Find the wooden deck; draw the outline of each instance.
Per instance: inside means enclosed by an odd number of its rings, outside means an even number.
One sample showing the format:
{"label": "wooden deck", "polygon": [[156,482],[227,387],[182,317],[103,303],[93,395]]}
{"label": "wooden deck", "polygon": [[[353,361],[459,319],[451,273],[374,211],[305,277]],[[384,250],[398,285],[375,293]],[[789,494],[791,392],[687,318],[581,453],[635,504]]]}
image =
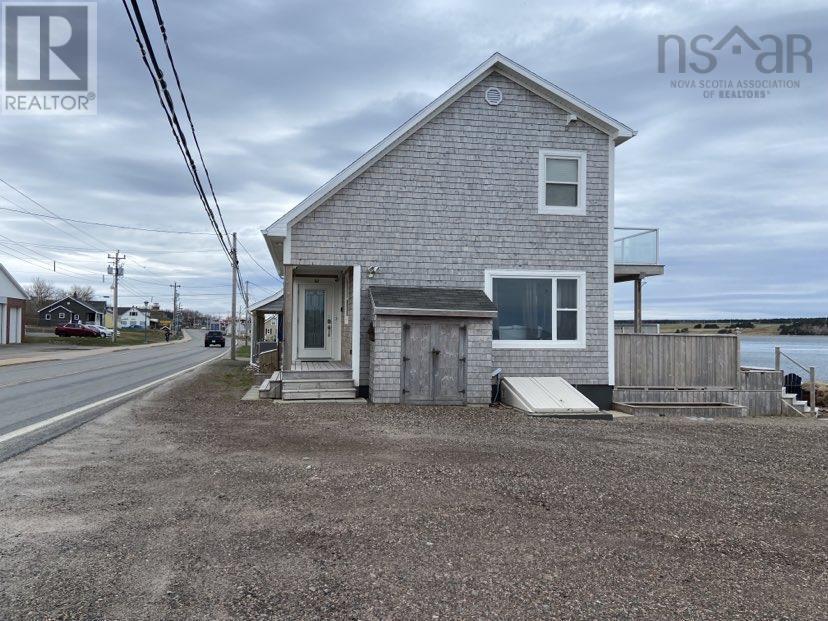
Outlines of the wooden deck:
{"label": "wooden deck", "polygon": [[291,371],[334,371],[351,370],[350,365],[337,361],[326,361],[304,360],[297,361],[294,361],[291,366]]}
{"label": "wooden deck", "polygon": [[[780,414],[783,389],[781,371],[740,368],[739,341],[737,335],[649,334],[615,334],[615,383],[612,400],[617,403],[651,403],[655,402],[679,404],[698,403],[703,409],[712,401],[744,406],[749,415],[776,415]],[[708,416],[701,408],[698,415]]]}

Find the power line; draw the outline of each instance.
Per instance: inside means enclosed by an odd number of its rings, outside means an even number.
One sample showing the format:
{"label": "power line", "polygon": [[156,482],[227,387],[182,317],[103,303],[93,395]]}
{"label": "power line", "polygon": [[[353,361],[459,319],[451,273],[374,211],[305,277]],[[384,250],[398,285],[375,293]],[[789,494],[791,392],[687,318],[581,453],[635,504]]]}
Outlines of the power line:
{"label": "power line", "polygon": [[[57,261],[51,257],[48,256],[42,252],[25,250],[26,251],[17,250],[16,252],[37,260],[41,260],[45,259],[48,263],[53,263],[53,271],[56,271],[56,265]],[[61,262],[66,269],[71,270],[77,273],[77,275],[84,275],[83,272],[97,276],[99,273],[83,268],[74,268],[61,261]],[[0,239],[5,240],[6,243],[12,243],[14,241],[4,235],[0,234]],[[38,258],[43,256],[43,259]]]}
{"label": "power line", "polygon": [[253,262],[265,273],[273,278],[278,280],[278,277],[269,271],[265,268],[257,261],[246,247],[241,240],[238,240],[239,245],[241,246],[244,251]]}
{"label": "power line", "polygon": [[[153,0],[154,9],[168,58],[185,112],[189,123],[195,146],[201,162],[222,227],[225,236],[229,239],[230,235],[225,224],[223,217],[208,169],[206,165],[200,145],[197,136],[194,124],[172,54],[165,25],[161,15],[159,6],[157,0]],[[132,5],[137,5],[134,1]]]}
{"label": "power line", "polygon": [[188,146],[186,138],[177,117],[174,104],[156,56],[142,16],[140,8],[136,0],[131,0],[132,12],[127,4],[126,0],[121,0],[127,14],[144,64],[150,74],[157,95],[180,152],[186,163],[195,188],[207,214],[214,231],[224,251],[232,263],[233,259],[231,255],[225,239],[218,225],[200,179],[198,171]]}
{"label": "power line", "polygon": [[[86,252],[90,253],[94,251],[87,248],[82,248],[67,246],[47,244],[32,242],[8,241],[12,244],[27,247],[31,246],[63,251]],[[179,254],[202,253],[215,253],[215,250],[143,250],[137,251],[132,254]]]}
{"label": "power line", "polygon": [[[43,210],[49,213],[53,216],[57,216],[57,214],[47,207],[43,205],[24,192],[3,179],[0,177],[0,182],[19,194]],[[70,222],[69,225],[76,230],[85,235],[96,243],[99,243],[105,246],[107,244],[93,235]]]}
{"label": "power line", "polygon": [[[213,235],[213,232],[205,231],[186,231],[138,227],[91,221],[68,218],[61,216],[37,214],[33,212],[21,209],[19,210],[6,207],[0,207],[0,210],[29,215],[44,219],[55,219],[70,223],[74,223],[119,229],[134,230],[146,232],[189,235]],[[16,205],[17,204],[4,197],[0,197]]]}
{"label": "power line", "polygon": [[[9,257],[31,265],[41,271],[46,271],[70,277],[75,280],[88,281],[92,279],[88,276],[75,274],[68,272],[64,272],[56,268],[48,267],[43,267],[35,263],[24,255],[22,256],[15,250],[7,247],[7,244],[0,242],[0,246],[5,247],[5,254]],[[42,259],[33,259],[37,261],[42,261]],[[96,284],[101,284],[96,279]]]}
{"label": "power line", "polygon": [[[79,241],[84,244],[89,244],[88,240],[82,238],[66,229],[62,229],[49,220],[54,219],[61,219],[50,215],[39,214],[24,208],[16,202],[0,194],[0,198],[13,205],[14,205],[20,209],[14,209],[6,207],[0,207],[1,210],[29,215],[39,219],[62,234],[69,236],[75,241]],[[102,249],[97,249],[98,251],[102,251]]]}

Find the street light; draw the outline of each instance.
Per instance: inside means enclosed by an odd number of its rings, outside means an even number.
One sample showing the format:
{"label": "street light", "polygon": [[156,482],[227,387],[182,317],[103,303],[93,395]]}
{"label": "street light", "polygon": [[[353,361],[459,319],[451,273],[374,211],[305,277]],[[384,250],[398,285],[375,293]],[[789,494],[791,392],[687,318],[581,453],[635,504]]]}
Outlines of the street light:
{"label": "street light", "polygon": [[148,306],[149,302],[145,300],[144,303],[144,312],[145,310],[144,319],[145,324],[144,329],[144,340],[145,344],[148,343],[148,334],[147,330],[148,314]]}

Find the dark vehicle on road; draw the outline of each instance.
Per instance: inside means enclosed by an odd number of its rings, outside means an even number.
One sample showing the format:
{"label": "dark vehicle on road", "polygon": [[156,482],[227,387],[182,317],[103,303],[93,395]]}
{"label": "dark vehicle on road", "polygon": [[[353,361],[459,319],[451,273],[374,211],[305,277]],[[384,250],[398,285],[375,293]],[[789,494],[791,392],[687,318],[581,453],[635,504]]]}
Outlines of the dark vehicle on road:
{"label": "dark vehicle on road", "polygon": [[205,347],[209,347],[212,345],[220,345],[221,347],[225,347],[225,335],[220,331],[212,330],[205,333]]}
{"label": "dark vehicle on road", "polygon": [[88,326],[81,323],[69,323],[55,327],[55,334],[60,337],[70,337],[74,336],[81,337],[99,337],[100,335],[99,331],[91,325]]}

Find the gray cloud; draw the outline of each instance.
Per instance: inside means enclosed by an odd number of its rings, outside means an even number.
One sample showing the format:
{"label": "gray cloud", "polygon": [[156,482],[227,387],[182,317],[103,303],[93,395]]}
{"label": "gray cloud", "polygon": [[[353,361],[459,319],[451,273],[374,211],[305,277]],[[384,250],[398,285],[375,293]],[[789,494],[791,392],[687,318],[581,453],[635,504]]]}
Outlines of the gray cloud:
{"label": "gray cloud", "polygon": [[[823,143],[826,132],[824,63],[828,11],[821,2],[731,2],[722,4],[627,2],[520,3],[508,6],[493,1],[329,2],[238,2],[162,3],[178,65],[228,225],[265,268],[272,264],[257,229],[266,226],[497,49],[638,130],[640,134],[617,151],[616,225],[660,227],[666,273],[644,287],[647,316],[824,315],[828,292],[821,265],[826,264],[823,174],[828,164]],[[99,114],[86,118],[5,117],[0,125],[0,175],[57,212],[74,218],[204,232],[209,225],[169,132],[119,1],[99,2]],[[814,40],[815,71],[797,89],[775,92],[763,101],[705,101],[698,92],[670,88],[669,76],[656,73],[656,36],[663,33],[722,35],[736,23],[752,34],[802,32]],[[216,313],[229,308],[227,267],[214,238],[89,228],[95,240],[71,229],[58,230],[38,220],[0,211],[1,233],[19,242],[127,251],[128,296],[168,299],[171,280],[183,281],[184,302]],[[106,263],[103,251],[75,253],[34,246],[0,246],[0,258],[24,283],[35,275],[48,276],[47,263],[55,258],[63,274],[50,274],[61,285],[77,279],[108,293],[100,275]],[[241,252],[244,276],[254,282],[253,297],[263,297],[278,284]],[[630,316],[631,286],[617,285],[617,316]],[[717,78],[745,74],[737,59],[728,59]],[[0,195],[36,211],[8,188],[0,187]]]}

